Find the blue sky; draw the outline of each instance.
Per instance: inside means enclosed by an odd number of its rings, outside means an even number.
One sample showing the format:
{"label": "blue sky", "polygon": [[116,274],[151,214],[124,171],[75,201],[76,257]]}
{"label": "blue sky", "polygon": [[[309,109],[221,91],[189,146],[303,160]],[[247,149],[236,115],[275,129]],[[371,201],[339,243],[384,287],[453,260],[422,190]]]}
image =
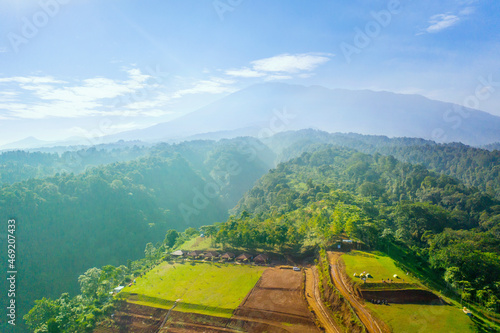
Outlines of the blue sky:
{"label": "blue sky", "polygon": [[500,1],[443,1],[375,0],[357,1],[181,0],[172,1],[86,0],[0,0],[0,145],[30,136],[45,140],[59,140],[74,136],[96,137],[148,126],[175,118],[252,84],[273,81],[310,85],[317,84],[332,88],[367,89],[421,94],[430,98],[471,106],[500,116]]}

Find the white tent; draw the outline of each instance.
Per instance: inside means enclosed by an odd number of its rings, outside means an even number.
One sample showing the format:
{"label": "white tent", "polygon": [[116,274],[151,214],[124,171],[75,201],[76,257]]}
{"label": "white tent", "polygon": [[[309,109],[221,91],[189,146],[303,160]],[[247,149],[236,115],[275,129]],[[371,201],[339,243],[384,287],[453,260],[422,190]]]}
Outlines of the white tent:
{"label": "white tent", "polygon": [[119,286],[115,288],[112,290],[116,293],[120,292],[124,287],[125,286]]}

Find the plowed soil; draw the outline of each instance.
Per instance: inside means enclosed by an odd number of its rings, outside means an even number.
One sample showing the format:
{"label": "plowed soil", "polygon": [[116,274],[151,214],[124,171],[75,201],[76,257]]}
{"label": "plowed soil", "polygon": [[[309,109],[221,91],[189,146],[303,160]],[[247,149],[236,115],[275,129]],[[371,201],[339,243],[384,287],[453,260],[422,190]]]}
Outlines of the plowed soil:
{"label": "plowed soil", "polygon": [[298,272],[289,269],[269,268],[263,274],[259,281],[235,312],[234,318],[266,323],[270,324],[287,332],[319,332],[315,325],[313,317],[304,298],[304,276],[302,271]]}

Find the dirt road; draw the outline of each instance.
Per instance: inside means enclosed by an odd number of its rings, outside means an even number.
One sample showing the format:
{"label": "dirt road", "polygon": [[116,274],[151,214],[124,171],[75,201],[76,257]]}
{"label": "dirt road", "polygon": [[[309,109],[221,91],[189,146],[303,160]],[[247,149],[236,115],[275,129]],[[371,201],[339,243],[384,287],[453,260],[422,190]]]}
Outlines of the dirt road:
{"label": "dirt road", "polygon": [[369,333],[382,333],[387,332],[384,323],[378,322],[356,297],[352,294],[344,280],[344,274],[342,274],[342,270],[338,263],[341,253],[337,252],[328,252],[328,258],[330,265],[330,269],[333,281],[336,287],[341,293],[350,303],[357,315],[364,325]]}
{"label": "dirt road", "polygon": [[334,321],[328,313],[320,297],[317,274],[315,266],[310,269],[305,269],[306,277],[306,297],[308,302],[310,306],[314,311],[317,317],[321,324],[325,329],[326,332],[337,333],[341,333],[343,330],[339,329]]}

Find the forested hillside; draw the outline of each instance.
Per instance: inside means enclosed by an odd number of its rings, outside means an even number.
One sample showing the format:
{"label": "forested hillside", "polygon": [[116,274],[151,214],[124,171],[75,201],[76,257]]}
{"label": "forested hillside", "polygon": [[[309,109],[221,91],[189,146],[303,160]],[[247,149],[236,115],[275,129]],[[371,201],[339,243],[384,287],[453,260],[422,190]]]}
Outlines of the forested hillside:
{"label": "forested hillside", "polygon": [[11,184],[25,180],[36,178],[42,178],[55,175],[57,173],[81,173],[88,167],[93,167],[106,164],[129,161],[148,154],[149,148],[142,146],[131,146],[103,145],[99,147],[84,148],[76,150],[68,150],[60,153],[54,152],[42,152],[36,151],[30,152],[18,150],[4,152],[0,154],[0,184],[3,183]]}
{"label": "forested hillside", "polygon": [[234,210],[235,215],[218,227],[217,242],[234,246],[273,248],[279,247],[282,251],[296,251],[318,246],[329,246],[342,236],[360,240],[372,248],[386,249],[389,244],[398,244],[407,248],[426,265],[432,268],[437,279],[443,279],[454,292],[461,293],[465,300],[477,302],[488,311],[498,312],[500,308],[500,202],[477,189],[466,187],[454,178],[429,171],[422,167],[400,162],[390,156],[368,155],[344,148],[329,147],[312,153],[304,153],[299,157],[277,167],[261,178],[254,188],[247,193]]}
{"label": "forested hillside", "polygon": [[[18,314],[22,315],[32,307],[32,300],[43,297],[55,297],[66,291],[73,293],[78,292],[77,277],[91,267],[108,264],[115,265],[125,264],[127,260],[142,257],[146,242],[162,242],[167,229],[183,230],[190,226],[197,227],[226,219],[228,209],[234,206],[243,193],[249,189],[257,179],[272,167],[274,156],[267,148],[253,138],[231,140],[190,142],[178,145],[158,145],[146,156],[129,162],[115,163],[89,169],[78,175],[65,173],[46,178],[28,180],[10,185],[4,184],[0,191],[0,217],[5,221],[14,217],[17,222],[17,236],[18,270],[23,273],[18,275]],[[6,261],[1,264],[5,269]]]}
{"label": "forested hillside", "polygon": [[[277,153],[279,161],[285,161],[298,156],[303,152],[321,149],[321,144],[332,144],[355,149],[363,153],[390,155],[401,161],[421,165],[428,169],[454,177],[462,181],[466,185],[476,187],[493,196],[500,198],[500,151],[476,148],[458,143],[442,144],[436,144],[435,142],[416,138],[390,138],[383,136],[375,136],[355,134],[328,133],[314,130],[303,130],[303,131],[280,133],[263,141]],[[488,147],[494,148],[495,144]]]}

